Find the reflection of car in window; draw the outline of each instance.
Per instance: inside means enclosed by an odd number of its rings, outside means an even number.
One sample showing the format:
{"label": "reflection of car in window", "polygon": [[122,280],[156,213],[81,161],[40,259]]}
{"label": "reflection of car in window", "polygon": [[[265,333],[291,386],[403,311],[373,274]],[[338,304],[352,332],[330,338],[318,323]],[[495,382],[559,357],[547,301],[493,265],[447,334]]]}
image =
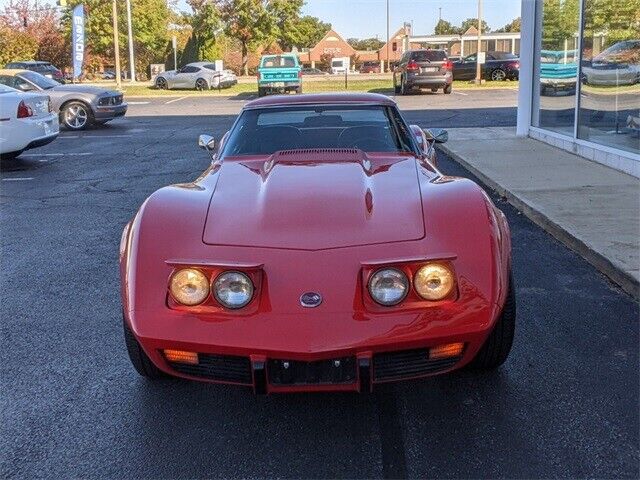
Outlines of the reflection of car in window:
{"label": "reflection of car in window", "polygon": [[629,85],[640,83],[640,40],[630,40],[616,43],[595,56],[593,60],[584,64],[582,70],[582,75],[584,82],[589,85],[616,86],[623,85]]}
{"label": "reflection of car in window", "polygon": [[577,50],[561,50],[557,51],[551,50],[542,50],[540,58],[540,74],[541,94],[547,94],[561,90],[575,90],[578,68],[577,58],[578,54]]}

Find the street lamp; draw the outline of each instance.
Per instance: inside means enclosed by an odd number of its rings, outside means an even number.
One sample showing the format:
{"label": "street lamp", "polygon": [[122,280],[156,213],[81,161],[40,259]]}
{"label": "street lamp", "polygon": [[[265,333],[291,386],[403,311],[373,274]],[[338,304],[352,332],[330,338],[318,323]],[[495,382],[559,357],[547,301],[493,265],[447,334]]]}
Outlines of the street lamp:
{"label": "street lamp", "polygon": [[389,26],[389,0],[386,0],[386,55],[386,59],[387,71],[391,71],[389,62],[390,61],[389,48],[390,39]]}
{"label": "street lamp", "polygon": [[478,84],[482,84],[482,74],[481,51],[481,46],[482,24],[482,0],[478,0],[478,16],[477,39],[477,43],[476,66],[476,75],[474,83]]}
{"label": "street lamp", "polygon": [[131,0],[126,0],[127,15],[128,25],[128,37],[129,55],[130,73],[130,77],[132,83],[136,81],[135,71],[134,48],[132,30],[131,5]]}
{"label": "street lamp", "polygon": [[115,63],[116,84],[117,88],[121,88],[121,80],[120,57],[119,51],[118,28],[117,9],[116,0],[112,0],[112,11],[113,21],[114,41]]}

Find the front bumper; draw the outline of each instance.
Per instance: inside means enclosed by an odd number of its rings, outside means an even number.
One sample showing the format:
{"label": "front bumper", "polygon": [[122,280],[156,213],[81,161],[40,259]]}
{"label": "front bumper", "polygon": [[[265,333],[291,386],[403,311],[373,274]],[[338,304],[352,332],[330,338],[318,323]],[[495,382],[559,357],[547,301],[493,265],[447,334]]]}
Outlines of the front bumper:
{"label": "front bumper", "polygon": [[94,118],[99,121],[104,120],[111,120],[115,118],[120,117],[125,115],[128,107],[127,103],[123,103],[119,105],[97,106],[94,107]]}

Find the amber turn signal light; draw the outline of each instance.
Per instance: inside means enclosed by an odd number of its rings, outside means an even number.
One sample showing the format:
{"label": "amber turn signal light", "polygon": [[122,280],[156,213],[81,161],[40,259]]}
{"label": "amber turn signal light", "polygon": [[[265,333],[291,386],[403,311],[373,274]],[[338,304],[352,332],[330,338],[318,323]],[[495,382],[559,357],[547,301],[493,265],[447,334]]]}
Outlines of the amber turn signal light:
{"label": "amber turn signal light", "polygon": [[199,363],[198,356],[197,352],[181,351],[182,350],[164,349],[164,355],[167,361],[177,363],[196,365]]}
{"label": "amber turn signal light", "polygon": [[459,356],[462,354],[464,347],[464,343],[450,343],[436,346],[429,349],[429,359],[432,360],[455,357]]}

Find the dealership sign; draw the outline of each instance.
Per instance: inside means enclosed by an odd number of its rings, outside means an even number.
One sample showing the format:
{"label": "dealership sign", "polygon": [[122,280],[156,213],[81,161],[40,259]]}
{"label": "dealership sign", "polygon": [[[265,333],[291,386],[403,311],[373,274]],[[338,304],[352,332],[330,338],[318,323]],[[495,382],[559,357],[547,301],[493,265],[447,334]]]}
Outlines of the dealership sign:
{"label": "dealership sign", "polygon": [[73,77],[76,78],[82,74],[82,70],[85,48],[84,8],[81,3],[73,9],[72,18],[72,47],[73,69]]}

